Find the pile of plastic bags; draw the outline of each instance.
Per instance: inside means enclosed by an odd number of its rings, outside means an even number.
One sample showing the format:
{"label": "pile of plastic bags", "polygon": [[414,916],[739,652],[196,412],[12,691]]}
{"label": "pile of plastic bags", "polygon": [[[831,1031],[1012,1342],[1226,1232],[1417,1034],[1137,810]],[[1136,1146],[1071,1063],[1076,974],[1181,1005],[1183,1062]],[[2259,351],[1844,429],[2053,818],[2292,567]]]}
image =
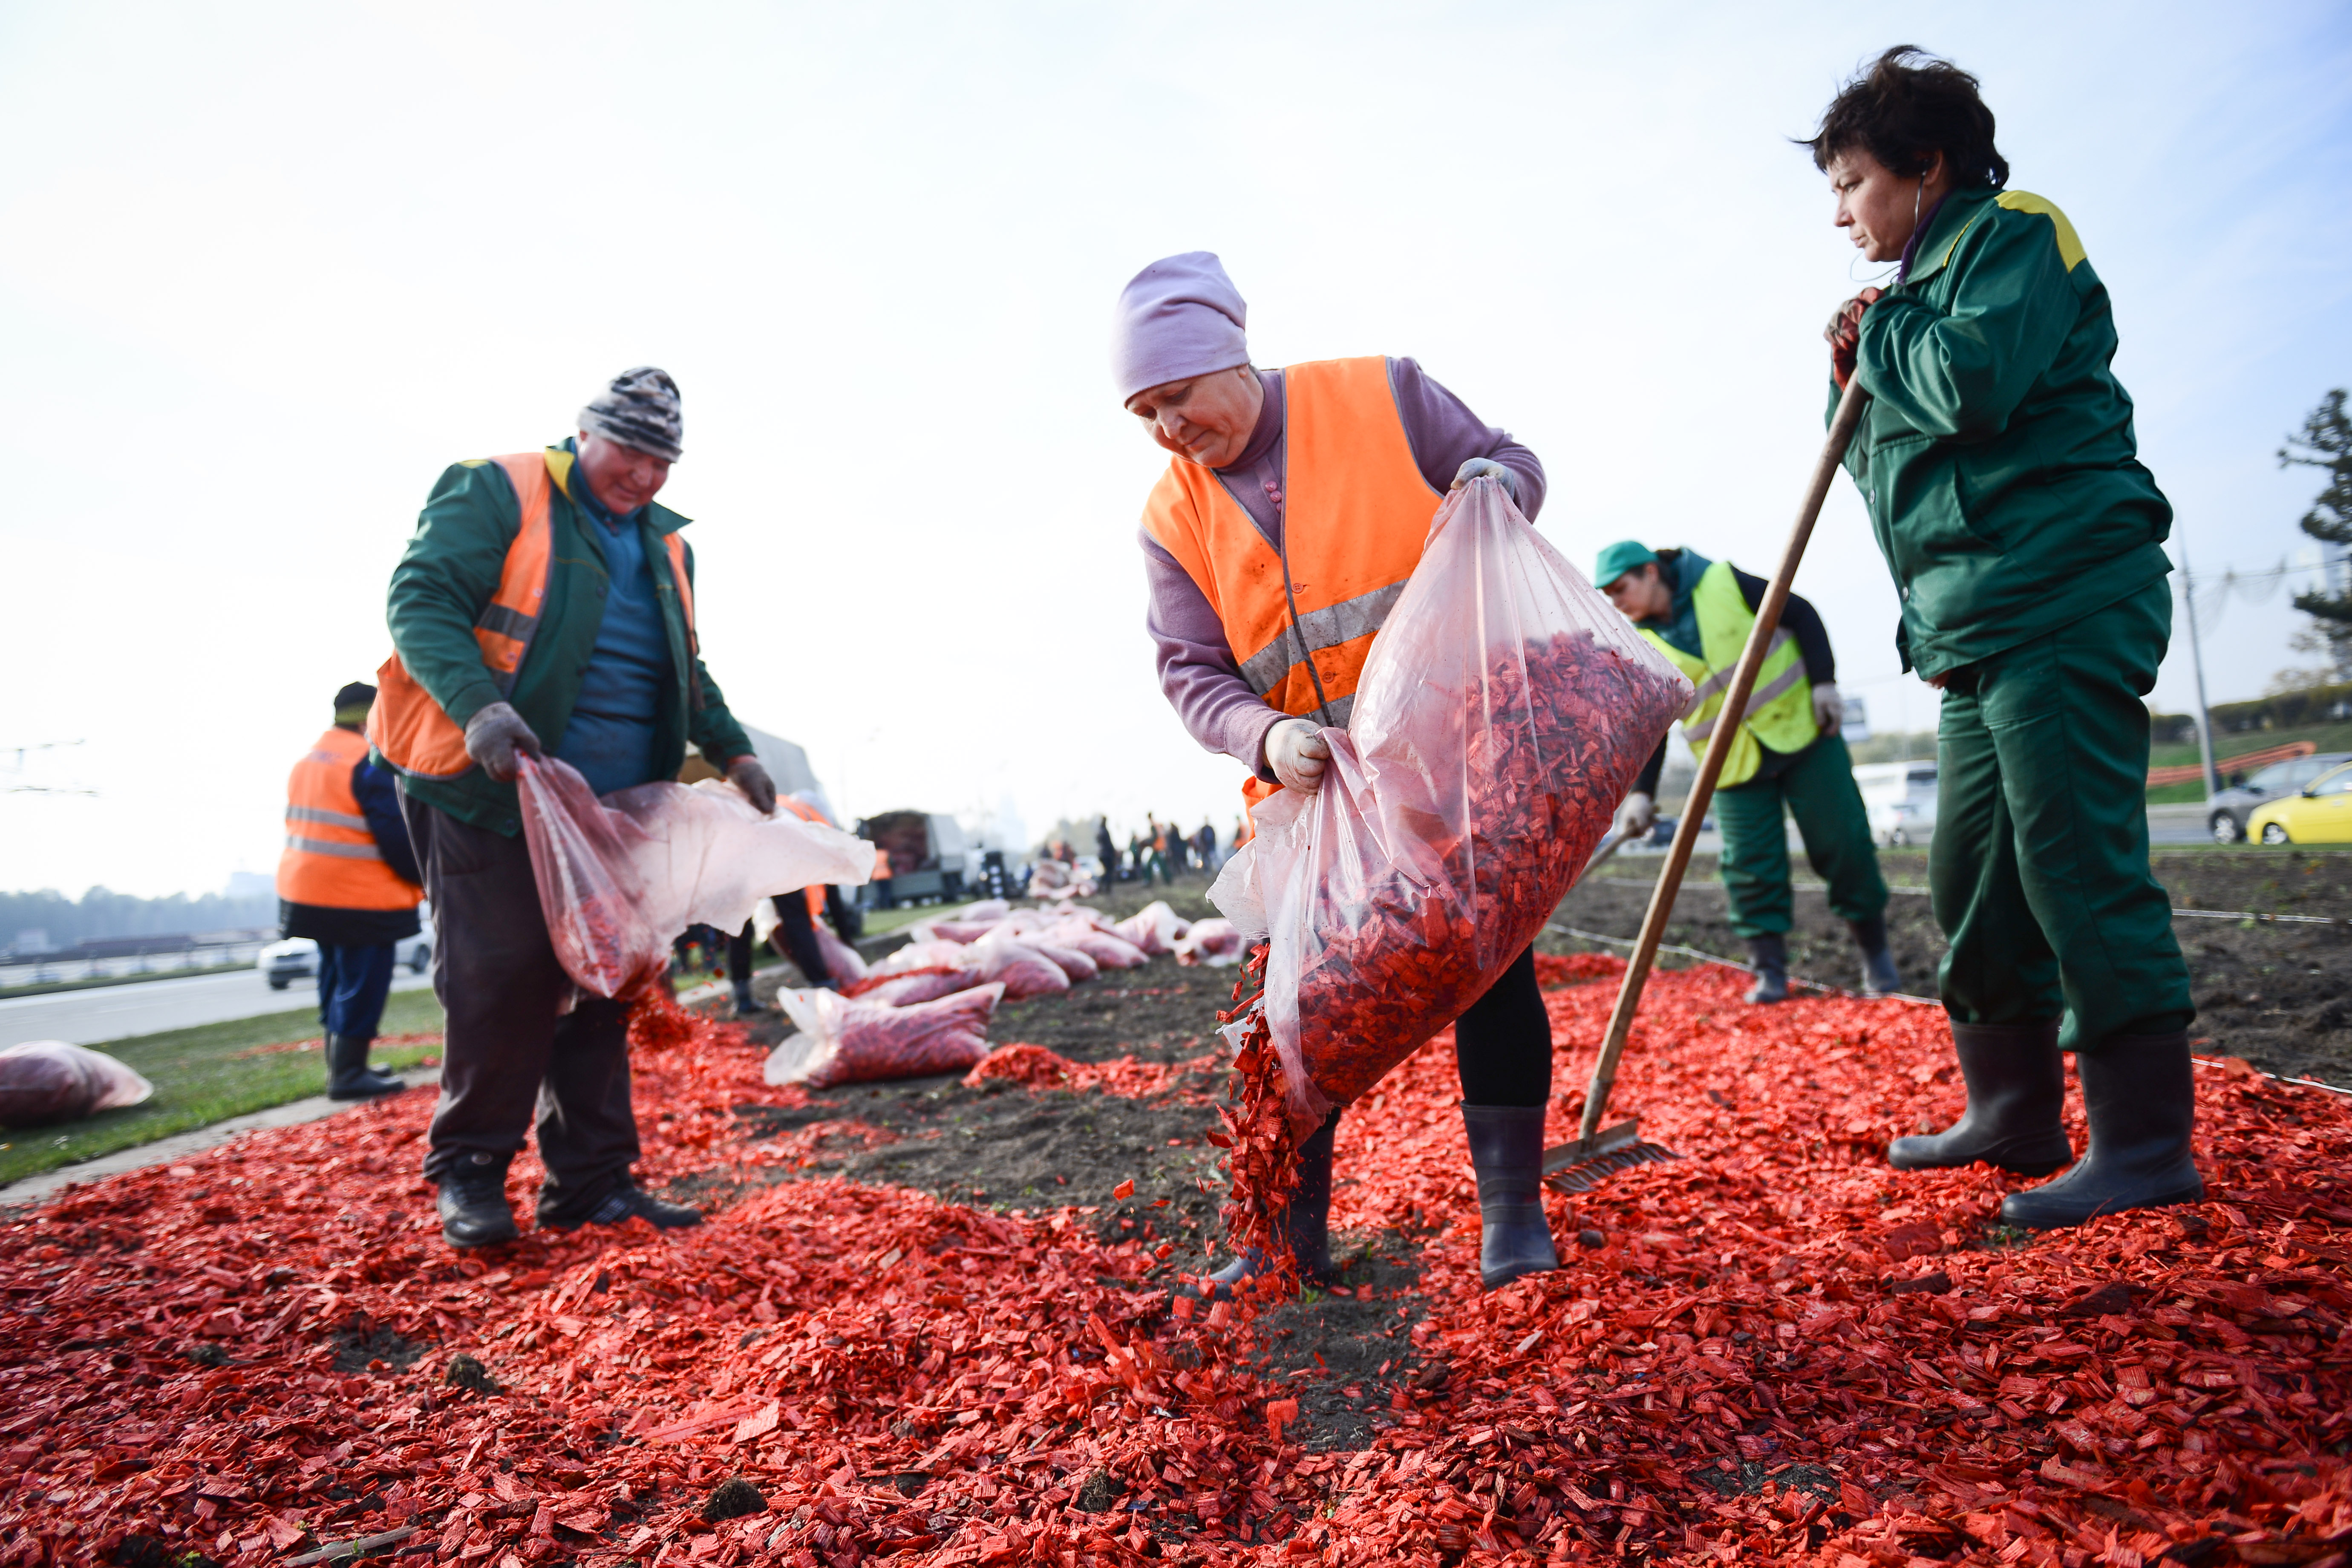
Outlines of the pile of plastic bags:
{"label": "pile of plastic bags", "polygon": [[820,884],[863,884],[874,867],[873,847],[849,833],[788,815],[764,818],[734,785],[716,779],[689,785],[658,782],[596,797],[580,773],[560,759],[522,757],[518,781],[523,823],[548,928],[562,966],[580,988],[606,998],[630,994],[667,973],[672,942],[692,923],[739,931],[763,897]]}
{"label": "pile of plastic bags", "polygon": [[1308,1126],[1359,1095],[1467,1008],[1525,949],[1583,868],[1630,785],[1694,689],[1522,517],[1496,481],[1482,479],[1452,494],[1438,512],[1425,552],[1368,656],[1349,728],[1323,731],[1333,758],[1317,794],[1283,791],[1253,810],[1257,835],[1230,862],[1209,895],[1249,940],[1270,939],[1264,1006],[1295,1123]]}
{"label": "pile of plastic bags", "polygon": [[[1226,963],[1240,952],[1239,933],[1223,920],[1189,924],[1158,900],[1125,921],[1112,922],[1097,910],[1071,904],[1039,911],[989,899],[907,929],[911,940],[834,994],[819,990],[781,993],[779,1002],[802,1032],[780,1044],[763,1069],[767,1082],[823,1087],[855,1081],[928,1075],[974,1065],[973,1047],[985,1055],[985,1026],[997,1002],[1059,994],[1109,969],[1135,969],[1157,954],[1178,952],[1181,962]],[[1205,930],[1206,940],[1188,948],[1188,936]]]}

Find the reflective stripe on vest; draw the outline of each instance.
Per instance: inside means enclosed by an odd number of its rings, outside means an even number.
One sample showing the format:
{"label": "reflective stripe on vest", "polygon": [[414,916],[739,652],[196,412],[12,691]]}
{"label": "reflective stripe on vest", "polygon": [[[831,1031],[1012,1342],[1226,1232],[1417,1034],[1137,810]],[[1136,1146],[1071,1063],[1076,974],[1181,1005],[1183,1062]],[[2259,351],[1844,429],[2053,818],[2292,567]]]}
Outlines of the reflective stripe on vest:
{"label": "reflective stripe on vest", "polygon": [[[476,618],[474,629],[485,668],[502,697],[509,696],[540,621],[552,574],[551,509],[553,491],[568,493],[576,457],[559,447],[541,451],[468,460],[463,466],[477,467],[494,461],[507,472],[519,502],[519,527],[504,558],[499,587]],[[397,651],[378,668],[379,695],[369,715],[368,737],[392,765],[404,773],[427,778],[453,778],[475,766],[465,749],[463,731],[407,671]],[[698,647],[684,541],[675,531],[662,538],[685,628],[689,708],[699,708]]]}
{"label": "reflective stripe on vest", "polygon": [[[1182,566],[1217,614],[1244,680],[1280,712],[1347,725],[1365,658],[1418,561],[1441,496],[1420,473],[1395,403],[1384,356],[1294,365],[1283,372],[1286,404],[1285,549],[1279,555],[1212,470],[1174,458],[1143,511],[1144,529]],[[1286,555],[1290,593],[1284,591]]]}
{"label": "reflective stripe on vest", "polygon": [[[1640,626],[1641,633],[1692,680],[1696,689],[1684,718],[1685,736],[1696,747],[1704,747],[1710,739],[1756,616],[1747,605],[1729,563],[1717,561],[1704,573],[1692,596],[1704,655],[1696,657],[1675,647],[1653,629]],[[1782,626],[1771,637],[1741,724],[1718,781],[1718,787],[1732,787],[1754,776],[1762,763],[1760,742],[1784,753],[1801,751],[1820,736],[1811,711],[1810,680],[1792,633]]]}
{"label": "reflective stripe on vest", "polygon": [[289,826],[277,877],[278,895],[289,902],[325,908],[398,910],[416,906],[423,890],[399,878],[385,861],[351,786],[352,772],[368,755],[368,741],[340,726],[326,732],[293,769],[289,778],[286,818]]}

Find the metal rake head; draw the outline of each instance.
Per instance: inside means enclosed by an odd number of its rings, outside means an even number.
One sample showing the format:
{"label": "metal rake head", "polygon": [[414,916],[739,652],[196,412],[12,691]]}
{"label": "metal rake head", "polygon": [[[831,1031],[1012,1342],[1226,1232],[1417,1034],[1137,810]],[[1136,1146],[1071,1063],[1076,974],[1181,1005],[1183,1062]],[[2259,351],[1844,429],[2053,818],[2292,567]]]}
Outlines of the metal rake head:
{"label": "metal rake head", "polygon": [[1640,1164],[1673,1160],[1681,1157],[1664,1146],[1639,1139],[1638,1119],[1629,1119],[1586,1138],[1545,1151],[1543,1161],[1544,1184],[1567,1194],[1589,1191],[1611,1175]]}

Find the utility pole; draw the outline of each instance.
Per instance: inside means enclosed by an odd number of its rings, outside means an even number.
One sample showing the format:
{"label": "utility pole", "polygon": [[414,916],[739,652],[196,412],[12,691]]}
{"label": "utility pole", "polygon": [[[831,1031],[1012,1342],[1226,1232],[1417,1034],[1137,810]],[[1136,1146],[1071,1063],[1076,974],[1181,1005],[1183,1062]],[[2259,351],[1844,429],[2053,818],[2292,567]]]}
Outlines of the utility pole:
{"label": "utility pole", "polygon": [[2221,788],[2215,760],[2210,716],[2201,657],[2201,644],[2194,594],[2195,579],[2188,563],[2185,542],[2177,528],[2174,537],[2180,554],[2184,602],[2187,608],[2197,695],[2196,715],[2201,762],[2209,802]]}

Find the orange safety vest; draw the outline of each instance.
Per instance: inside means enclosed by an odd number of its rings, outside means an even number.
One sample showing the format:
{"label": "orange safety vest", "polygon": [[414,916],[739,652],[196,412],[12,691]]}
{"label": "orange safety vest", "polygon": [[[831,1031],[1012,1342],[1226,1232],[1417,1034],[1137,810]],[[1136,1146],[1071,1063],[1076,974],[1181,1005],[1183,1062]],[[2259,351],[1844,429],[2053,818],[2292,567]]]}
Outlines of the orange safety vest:
{"label": "orange safety vest", "polygon": [[[819,825],[831,826],[823,814],[813,805],[788,795],[779,795],[777,804],[779,808],[787,810],[805,821]],[[824,886],[813,884],[803,889],[812,920],[823,916],[826,892]]]}
{"label": "orange safety vest", "polygon": [[[1175,458],[1146,504],[1142,526],[1187,572],[1218,616],[1244,681],[1279,711],[1345,727],[1369,648],[1418,562],[1441,496],[1420,473],[1390,383],[1384,356],[1307,363],[1283,371],[1286,411],[1283,552],[1278,553],[1212,469]],[[1253,778],[1243,788],[1251,803],[1267,798],[1279,787]]]}
{"label": "orange safety vest", "polygon": [[358,733],[339,727],[329,730],[292,769],[288,784],[287,837],[277,877],[277,894],[289,902],[326,908],[383,910],[412,909],[421,901],[424,890],[402,879],[384,860],[350,784],[352,770],[368,756],[369,742]]}
{"label": "orange safety vest", "polygon": [[[466,467],[494,461],[507,471],[520,503],[520,526],[505,557],[499,588],[476,619],[475,632],[484,664],[502,695],[509,694],[535,631],[552,571],[551,494],[557,489],[567,496],[576,456],[558,447],[537,452],[467,460]],[[475,765],[465,749],[463,730],[407,671],[396,650],[378,669],[379,694],[369,717],[368,737],[390,763],[403,773],[426,778],[454,778]],[[689,667],[699,652],[683,539],[675,531],[663,537],[685,620]]]}

